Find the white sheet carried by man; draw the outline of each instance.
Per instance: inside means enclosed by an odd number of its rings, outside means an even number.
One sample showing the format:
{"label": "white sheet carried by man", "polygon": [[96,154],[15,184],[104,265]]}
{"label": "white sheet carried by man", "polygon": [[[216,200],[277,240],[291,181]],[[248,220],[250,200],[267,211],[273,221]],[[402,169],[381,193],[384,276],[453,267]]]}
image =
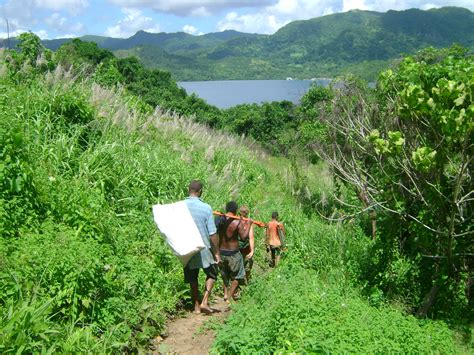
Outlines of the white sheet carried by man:
{"label": "white sheet carried by man", "polygon": [[153,212],[154,220],[173,252],[178,258],[184,266],[188,263],[189,259],[196,253],[205,248],[202,238],[186,204],[183,200],[175,203],[153,206]]}

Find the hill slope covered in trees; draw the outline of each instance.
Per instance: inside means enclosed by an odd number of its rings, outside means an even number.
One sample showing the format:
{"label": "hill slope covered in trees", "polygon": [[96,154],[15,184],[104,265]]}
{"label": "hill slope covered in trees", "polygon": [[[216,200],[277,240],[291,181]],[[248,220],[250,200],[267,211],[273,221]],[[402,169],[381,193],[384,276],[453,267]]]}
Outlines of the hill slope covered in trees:
{"label": "hill slope covered in trees", "polygon": [[[249,34],[231,31],[194,36],[184,33],[148,33],[141,31],[126,39],[120,39],[96,36],[84,36],[83,40],[96,42],[100,47],[115,51],[120,57],[137,56],[147,67],[156,67],[170,71],[175,80],[271,79],[326,77],[331,77],[345,73],[352,73],[373,81],[381,69],[389,66],[390,62],[404,54],[411,54],[428,46],[442,48],[457,43],[469,48],[474,48],[474,14],[466,9],[449,7],[425,11],[416,9],[383,13],[355,10],[302,21],[291,22],[272,35]],[[45,46],[55,50],[68,39],[44,41]]]}

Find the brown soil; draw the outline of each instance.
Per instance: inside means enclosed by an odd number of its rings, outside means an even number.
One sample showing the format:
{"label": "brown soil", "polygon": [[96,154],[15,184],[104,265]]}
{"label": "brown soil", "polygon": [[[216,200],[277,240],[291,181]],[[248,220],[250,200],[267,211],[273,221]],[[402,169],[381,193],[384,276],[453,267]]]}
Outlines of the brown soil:
{"label": "brown soil", "polygon": [[196,314],[192,312],[186,312],[183,317],[172,320],[168,322],[166,331],[167,335],[164,339],[161,337],[156,338],[154,348],[156,349],[152,354],[186,354],[195,355],[208,354],[214,339],[215,334],[213,328],[214,324],[223,322],[229,313],[229,305],[220,297],[216,296],[211,304],[211,308],[217,312],[208,315],[204,314]]}

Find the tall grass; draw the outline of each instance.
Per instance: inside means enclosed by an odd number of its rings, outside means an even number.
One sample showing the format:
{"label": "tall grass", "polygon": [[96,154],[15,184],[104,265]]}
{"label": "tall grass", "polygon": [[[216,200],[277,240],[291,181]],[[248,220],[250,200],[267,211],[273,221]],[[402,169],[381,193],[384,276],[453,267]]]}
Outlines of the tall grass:
{"label": "tall grass", "polygon": [[105,351],[134,349],[147,344],[149,338],[163,327],[168,312],[172,312],[189,290],[182,280],[182,269],[158,233],[151,217],[151,205],[184,199],[188,182],[196,178],[202,179],[206,185],[204,199],[218,210],[231,198],[253,206],[255,218],[265,219],[284,202],[291,210],[291,199],[280,179],[267,165],[267,155],[256,143],[246,139],[220,133],[169,112],[153,111],[138,98],[125,94],[122,89],[106,90],[86,80],[80,80],[58,67],[55,71],[23,83],[11,80],[8,74],[0,78],[0,139],[2,144],[1,161],[0,219],[1,223],[0,266],[0,327],[3,333],[0,348],[3,352],[54,350],[59,351],[80,351],[87,348]]}

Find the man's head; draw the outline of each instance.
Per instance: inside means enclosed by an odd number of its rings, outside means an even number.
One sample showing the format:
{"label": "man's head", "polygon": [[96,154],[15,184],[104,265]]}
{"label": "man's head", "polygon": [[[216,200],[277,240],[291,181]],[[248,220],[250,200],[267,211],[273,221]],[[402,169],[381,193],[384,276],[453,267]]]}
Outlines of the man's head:
{"label": "man's head", "polygon": [[193,180],[189,185],[188,190],[190,196],[195,196],[200,197],[202,193],[203,185],[201,181],[197,180]]}
{"label": "man's head", "polygon": [[278,212],[274,211],[273,213],[272,211],[272,219],[278,219]]}
{"label": "man's head", "polygon": [[231,213],[236,214],[238,209],[238,206],[236,202],[234,201],[229,201],[226,205],[226,211],[227,213]]}
{"label": "man's head", "polygon": [[243,205],[244,206],[241,206],[239,211],[241,216],[246,217],[249,215],[249,208],[247,206]]}

